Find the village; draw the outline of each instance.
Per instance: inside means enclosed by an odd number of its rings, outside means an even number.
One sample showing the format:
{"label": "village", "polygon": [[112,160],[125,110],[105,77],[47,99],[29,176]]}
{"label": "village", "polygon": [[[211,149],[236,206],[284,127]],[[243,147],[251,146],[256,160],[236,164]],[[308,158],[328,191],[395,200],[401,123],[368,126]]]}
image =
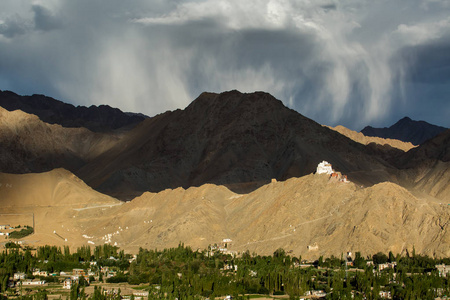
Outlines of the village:
{"label": "village", "polygon": [[[225,277],[232,285],[217,286],[208,292],[196,292],[196,288],[192,286],[187,292],[200,299],[217,298],[238,298],[246,299],[255,293],[268,298],[281,298],[295,293],[297,299],[318,299],[323,298],[340,299],[347,294],[356,299],[370,299],[364,295],[375,293],[377,298],[388,299],[399,299],[395,296],[408,291],[408,278],[425,280],[430,284],[425,292],[433,295],[433,299],[446,299],[450,286],[450,260],[437,260],[422,256],[412,257],[395,256],[378,253],[370,258],[364,258],[358,253],[347,252],[344,259],[332,257],[309,261],[290,256],[280,248],[270,257],[253,256],[246,252],[237,255],[226,254],[230,239],[223,239],[221,244],[208,247],[207,251],[200,252],[181,245],[177,248],[155,251],[142,249],[138,255],[127,255],[112,246],[95,247],[93,256],[88,246],[72,254],[55,247],[38,248],[33,251],[29,248],[23,249],[16,244],[4,251],[1,258],[21,255],[29,261],[24,271],[17,270],[10,276],[3,271],[0,276],[7,276],[7,286],[1,286],[2,293],[9,298],[19,298],[26,294],[31,297],[40,293],[45,293],[48,299],[69,296],[75,289],[79,294],[91,297],[100,290],[103,296],[118,299],[169,299],[171,294],[177,295],[177,290],[169,287],[173,285],[182,287],[186,281],[200,280],[202,272],[208,272],[212,278],[204,278],[203,288],[210,286],[210,281]],[[272,276],[281,276],[286,279],[278,283],[271,280]],[[288,278],[295,275],[298,281],[294,286]],[[355,283],[364,279],[368,285],[364,287]],[[69,265],[76,265],[81,267],[67,269]],[[147,270],[142,268],[143,264],[151,267]],[[22,267],[13,265],[14,270]],[[342,283],[337,285],[337,279]],[[40,267],[29,268],[33,265]]]}
{"label": "village", "polygon": [[[430,258],[412,253],[405,256],[379,253],[364,258],[359,252],[348,251],[339,258],[333,256],[325,258],[319,254],[321,250],[316,242],[306,247],[308,251],[319,257],[311,262],[291,255],[292,251],[276,250],[272,256],[261,256],[254,253],[231,251],[235,242],[229,238],[224,238],[205,249],[193,250],[180,244],[178,248],[159,250],[146,250],[141,248],[137,255],[127,254],[111,241],[112,234],[106,234],[102,239],[104,244],[99,247],[90,242],[91,236],[82,235],[89,243],[71,253],[68,247],[60,248],[53,246],[38,247],[22,244],[21,237],[32,234],[34,229],[34,215],[30,214],[33,226],[21,224],[0,224],[0,235],[4,236],[6,243],[0,258],[4,262],[0,271],[0,288],[2,295],[8,298],[23,298],[36,299],[45,294],[46,299],[66,297],[76,294],[78,298],[105,299],[183,299],[188,296],[194,299],[247,299],[251,298],[336,299],[403,299],[407,295],[419,298],[447,299],[450,288],[450,259]],[[328,176],[329,183],[345,184],[349,183],[347,176],[334,170],[330,162],[323,161],[316,167],[317,176]],[[301,224],[288,227],[293,232]],[[128,229],[119,227],[117,232]],[[104,298],[95,298],[100,293]],[[423,281],[427,284],[416,284]]]}

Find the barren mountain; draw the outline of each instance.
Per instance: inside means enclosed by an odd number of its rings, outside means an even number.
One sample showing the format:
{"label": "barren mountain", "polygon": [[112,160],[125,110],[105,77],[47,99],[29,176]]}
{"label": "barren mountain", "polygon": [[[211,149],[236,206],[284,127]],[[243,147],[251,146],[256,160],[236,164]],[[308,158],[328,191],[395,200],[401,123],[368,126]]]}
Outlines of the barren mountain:
{"label": "barren mountain", "polygon": [[384,146],[385,145],[402,150],[406,152],[415,147],[411,142],[404,142],[396,139],[382,138],[374,136],[366,136],[361,132],[357,132],[340,125],[334,127],[328,127],[338,132],[343,135],[344,135],[353,140],[364,145],[368,145],[372,143]]}
{"label": "barren mountain", "polygon": [[[19,111],[10,112],[0,108],[0,170],[4,172],[40,172],[58,167],[65,167],[80,175],[82,181],[69,171],[58,169],[43,173],[18,175],[0,174],[0,190],[1,220],[6,224],[30,219],[34,215],[36,233],[23,240],[34,245],[54,244],[70,246],[116,244],[125,250],[135,252],[141,247],[160,248],[176,246],[180,241],[199,249],[231,238],[229,249],[235,251],[254,251],[267,255],[281,247],[305,258],[316,258],[321,255],[338,255],[347,251],[361,251],[363,255],[384,252],[404,253],[414,247],[416,252],[439,256],[450,256],[450,237],[448,233],[450,188],[450,130],[406,152],[393,147],[406,147],[401,143],[369,138],[344,130],[344,135],[320,125],[290,109],[268,94],[260,92],[248,94],[233,91],[220,94],[203,93],[184,110],[169,112],[147,119],[131,130],[120,134],[96,133],[84,128],[68,128],[43,122],[36,116]],[[312,175],[321,160],[330,161],[336,170],[348,175],[352,183],[342,183],[327,175]],[[133,201],[125,203],[95,191],[91,187]],[[272,177],[285,181],[268,183]]]}
{"label": "barren mountain", "polygon": [[0,106],[10,111],[21,110],[27,113],[37,115],[43,121],[50,124],[58,124],[67,127],[83,127],[95,132],[102,132],[109,131],[125,127],[131,128],[146,118],[143,114],[128,114],[123,112],[116,108],[112,108],[106,105],[95,106],[93,105],[89,107],[79,106],[77,107],[43,95],[21,96],[9,91],[0,91]]}
{"label": "barren mountain", "polygon": [[361,132],[366,136],[379,137],[384,138],[397,139],[406,142],[410,142],[415,145],[419,145],[427,140],[432,138],[444,131],[448,129],[446,128],[430,124],[424,121],[414,121],[407,117],[405,117],[393,125],[388,128],[376,128],[369,126],[365,127]]}
{"label": "barren mountain", "polygon": [[401,176],[406,179],[401,181],[404,185],[413,189],[416,191],[427,194],[445,201],[450,200],[450,129],[443,132],[434,138],[427,141],[418,147],[411,150],[396,159],[395,164],[401,171]]}
{"label": "barren mountain", "polygon": [[[82,236],[84,229],[76,218],[77,212],[94,207],[99,213],[98,218],[107,213],[110,208],[122,204],[122,202],[97,192],[88,187],[85,183],[68,171],[60,168],[49,172],[37,174],[24,174],[20,175],[0,173],[0,205],[2,209],[0,216],[2,223],[14,225],[33,225],[33,216],[35,221],[35,233],[26,239],[31,245],[68,245],[74,248],[87,243]],[[97,220],[91,220],[94,226]],[[113,217],[108,214],[108,218]]]}
{"label": "barren mountain", "polygon": [[[281,180],[313,173],[318,162],[326,159],[357,184],[370,185],[385,181],[400,183],[409,189],[443,199],[448,196],[448,139],[445,134],[405,153],[411,144],[396,141],[365,137],[361,134],[338,128],[342,134],[324,127],[288,108],[270,95],[262,92],[248,94],[232,91],[220,94],[203,93],[184,110],[169,112],[147,119],[132,130],[119,133],[94,133],[84,128],[69,128],[45,123],[35,116],[18,111],[10,112],[0,108],[0,171],[15,173],[41,172],[63,167],[75,173],[92,187],[124,200],[130,200],[146,191],[158,192],[167,188],[198,186],[207,183],[222,184],[236,192],[244,193],[251,191],[275,178]],[[36,103],[39,98],[33,98]]]}
{"label": "barren mountain", "polygon": [[75,171],[86,163],[114,145],[119,139],[119,135],[94,133],[84,128],[65,128],[59,125],[52,125],[41,121],[37,116],[25,113],[19,110],[10,112],[0,107],[0,171],[4,172],[15,173],[41,172],[51,170],[55,168],[63,167],[70,170]]}
{"label": "barren mountain", "polygon": [[235,194],[225,187],[208,184],[198,187],[170,189],[157,193],[147,193],[125,204],[95,192],[69,172],[62,170],[55,170],[49,173],[20,175],[0,174],[0,196],[3,214],[35,214],[36,233],[23,239],[25,244],[30,243],[34,245],[51,244],[72,246],[114,244],[130,252],[137,252],[139,247],[152,248],[172,247],[182,242],[195,248],[205,248],[211,244],[220,243],[224,238],[231,239],[229,250],[241,252],[247,250],[263,254],[270,254],[280,247],[304,258],[317,258],[321,255],[339,255],[348,251],[361,251],[363,255],[384,252],[404,253],[415,248],[416,252],[439,256],[450,256],[450,236],[447,231],[450,219],[450,207],[430,200],[417,198],[403,188],[392,183],[381,183],[368,188],[361,188],[351,183],[342,183],[326,175],[311,175],[268,184],[247,195]]}
{"label": "barren mountain", "polygon": [[386,180],[393,180],[391,166],[380,157],[367,152],[366,147],[349,139],[334,131],[324,127],[292,110],[287,108],[278,100],[266,93],[260,92],[245,94],[235,91],[218,94],[203,93],[185,109],[165,113],[144,121],[134,129],[117,145],[83,167],[77,174],[91,186],[99,190],[128,200],[145,191],[160,191],[166,188],[197,186],[207,183],[225,184],[237,191],[247,191],[244,187],[254,188],[275,178],[281,180],[305,175],[314,171],[317,163],[325,159],[329,161],[353,180],[363,184],[371,184]]}

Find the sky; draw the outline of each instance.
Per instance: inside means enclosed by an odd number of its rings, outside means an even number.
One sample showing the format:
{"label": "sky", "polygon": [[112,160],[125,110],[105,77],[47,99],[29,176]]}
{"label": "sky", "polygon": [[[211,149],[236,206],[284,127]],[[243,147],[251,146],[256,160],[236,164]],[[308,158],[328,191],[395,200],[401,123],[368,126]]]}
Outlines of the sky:
{"label": "sky", "polygon": [[266,91],[289,107],[322,124],[334,126],[343,125],[354,130],[360,130],[367,125],[379,127],[389,126],[405,116],[450,128],[450,0],[245,0],[195,0],[189,1],[167,0],[0,0],[0,90],[9,90],[22,95],[43,94],[71,104],[85,106],[107,104],[125,111],[139,112],[152,116],[170,110],[183,109],[204,91],[219,92],[237,89],[242,92]]}

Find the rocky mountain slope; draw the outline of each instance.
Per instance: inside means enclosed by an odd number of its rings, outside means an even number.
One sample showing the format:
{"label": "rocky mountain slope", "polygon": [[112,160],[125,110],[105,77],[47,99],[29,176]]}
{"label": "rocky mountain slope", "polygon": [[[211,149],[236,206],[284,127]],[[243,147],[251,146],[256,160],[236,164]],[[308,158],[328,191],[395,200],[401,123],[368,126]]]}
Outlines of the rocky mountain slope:
{"label": "rocky mountain slope", "polygon": [[[404,142],[366,137],[342,127],[331,130],[289,109],[270,95],[262,92],[248,94],[232,91],[219,94],[203,93],[184,110],[169,112],[147,119],[129,131],[94,133],[84,128],[69,128],[45,123],[35,116],[18,111],[10,112],[0,108],[0,133],[2,146],[0,150],[0,171],[12,173],[42,172],[62,167],[68,169],[94,188],[124,200],[130,200],[146,191],[158,192],[167,188],[198,186],[207,183],[222,184],[237,192],[249,192],[275,178],[279,180],[302,176],[313,172],[318,162],[326,159],[357,184],[370,185],[384,181],[391,181],[413,189],[421,178],[418,174],[428,171],[428,167],[443,161],[444,156],[432,155],[422,169],[413,167],[419,164],[415,161],[437,151],[422,146],[404,153],[412,145]],[[432,192],[431,179],[424,190],[441,199],[446,193]],[[436,174],[447,174],[440,164]],[[440,146],[445,140],[435,142]],[[430,176],[434,178],[442,178],[437,175]]]}
{"label": "rocky mountain slope", "polygon": [[325,175],[311,175],[268,184],[248,194],[236,194],[224,187],[209,184],[198,187],[170,189],[157,193],[147,193],[125,204],[95,192],[69,172],[62,170],[55,170],[47,173],[18,175],[0,174],[0,199],[3,213],[26,214],[35,213],[36,233],[22,240],[24,244],[41,245],[45,244],[68,245],[72,247],[102,245],[106,242],[120,247],[128,252],[137,252],[139,247],[150,248],[172,247],[182,242],[195,248],[204,248],[212,244],[220,244],[223,239],[231,239],[227,249],[239,252],[248,250],[263,254],[270,254],[280,247],[304,258],[316,259],[321,255],[339,255],[348,251],[361,251],[363,255],[373,254],[379,251],[405,254],[415,248],[416,253],[440,256],[450,256],[450,237],[448,233],[450,207],[430,200],[417,198],[405,189],[393,183],[382,183],[364,189],[352,183],[342,183]]}
{"label": "rocky mountain slope", "polygon": [[376,155],[368,154],[365,146],[355,142],[334,131],[324,127],[288,108],[269,94],[261,92],[246,94],[234,91],[219,94],[203,93],[185,109],[165,113],[144,121],[129,133],[121,142],[79,170],[77,174],[91,186],[103,192],[126,199],[131,199],[136,195],[145,191],[157,192],[167,188],[198,186],[207,183],[227,185],[237,191],[249,191],[248,187],[254,188],[268,182],[273,178],[284,180],[291,177],[299,177],[313,172],[320,161],[327,160],[359,184],[370,184],[392,179],[390,165],[384,160]]}
{"label": "rocky mountain slope", "polygon": [[407,187],[419,192],[424,193],[445,201],[450,199],[450,129],[443,132],[434,138],[427,141],[420,146],[409,151],[396,159],[394,163],[401,170],[400,175],[407,179],[399,181]]}
{"label": "rocky mountain slope", "polygon": [[374,143],[383,146],[388,145],[388,146],[402,150],[406,152],[415,147],[411,142],[404,142],[396,139],[382,138],[374,136],[366,136],[361,132],[357,132],[340,125],[334,127],[328,127],[351,139],[357,142],[362,144],[367,145]]}
{"label": "rocky mountain slope", "polygon": [[102,132],[114,130],[124,127],[130,128],[147,118],[143,115],[137,114],[128,114],[123,112],[116,108],[112,108],[106,105],[94,106],[87,107],[81,106],[76,107],[70,104],[65,103],[43,95],[21,96],[9,91],[0,91],[0,106],[10,111],[19,110],[27,113],[36,115],[43,121],[50,124],[58,124],[67,127],[83,127],[95,132]]}
{"label": "rocky mountain slope", "polygon": [[37,116],[25,113],[19,110],[10,112],[0,107],[0,171],[10,173],[23,173],[48,171],[53,169],[62,167],[70,170],[75,171],[81,167],[88,161],[94,159],[101,153],[110,148],[120,139],[120,135],[110,134],[94,133],[84,128],[65,128],[59,125],[48,124],[40,120]]}
{"label": "rocky mountain slope", "polygon": [[419,145],[427,140],[432,138],[444,131],[448,129],[446,128],[430,124],[424,121],[416,121],[412,120],[408,117],[405,117],[393,125],[388,128],[376,128],[369,126],[365,127],[361,132],[366,136],[395,139],[406,142],[410,142],[414,145]]}
{"label": "rocky mountain slope", "polygon": [[[31,214],[35,216],[36,233],[24,239],[24,243],[35,245],[53,244],[70,246],[114,244],[134,253],[139,247],[160,248],[176,246],[180,241],[199,249],[230,238],[229,249],[233,251],[254,251],[268,255],[280,247],[306,258],[316,258],[321,255],[338,255],[347,251],[361,251],[363,255],[384,252],[404,253],[415,248],[416,252],[439,256],[449,256],[450,237],[447,229],[450,219],[450,129],[407,152],[393,147],[404,147],[404,143],[388,141],[389,145],[381,145],[385,140],[361,139],[360,135],[341,129],[346,136],[320,125],[290,109],[268,94],[260,92],[248,94],[233,91],[220,94],[203,93],[184,110],[169,112],[147,119],[129,131],[96,133],[84,128],[68,128],[43,122],[36,116],[19,111],[0,110],[0,202],[3,223],[17,222],[18,218],[29,221]],[[335,170],[348,175],[352,183],[342,183],[326,175],[313,175],[319,161],[331,161]],[[123,203],[97,190],[131,201]],[[59,167],[64,167],[79,175],[81,180],[70,172]],[[269,183],[273,177],[283,181]],[[16,175],[5,173],[31,173],[40,173]]]}

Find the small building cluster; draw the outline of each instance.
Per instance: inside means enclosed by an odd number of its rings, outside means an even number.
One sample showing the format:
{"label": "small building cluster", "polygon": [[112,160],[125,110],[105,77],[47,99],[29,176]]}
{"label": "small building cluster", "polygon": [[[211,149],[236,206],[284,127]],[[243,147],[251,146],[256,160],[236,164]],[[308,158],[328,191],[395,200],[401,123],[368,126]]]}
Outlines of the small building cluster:
{"label": "small building cluster", "polygon": [[237,255],[235,254],[238,254],[234,251],[230,251],[228,248],[232,243],[233,241],[230,239],[226,238],[224,239],[223,239],[221,243],[217,244],[217,243],[213,245],[209,245],[208,250],[209,255],[212,256],[213,256],[215,252],[219,252],[223,254]]}
{"label": "small building cluster", "polygon": [[349,182],[347,176],[335,171],[330,163],[326,161],[323,161],[317,165],[316,174],[326,174],[330,176],[330,179],[337,180],[337,181],[346,183]]}
{"label": "small building cluster", "polygon": [[318,247],[317,243],[312,244],[314,245],[308,245],[307,248],[309,251],[315,251],[319,250],[319,245]]}
{"label": "small building cluster", "polygon": [[450,272],[450,266],[443,264],[439,264],[437,265],[436,266],[437,271],[438,270],[440,278],[441,277],[447,277],[447,276]]}
{"label": "small building cluster", "polygon": [[[0,236],[9,236],[10,232],[9,231],[13,230],[15,228],[9,225],[0,225],[0,230],[2,230],[0,233]],[[8,230],[8,232],[5,232],[4,231],[4,230]]]}

